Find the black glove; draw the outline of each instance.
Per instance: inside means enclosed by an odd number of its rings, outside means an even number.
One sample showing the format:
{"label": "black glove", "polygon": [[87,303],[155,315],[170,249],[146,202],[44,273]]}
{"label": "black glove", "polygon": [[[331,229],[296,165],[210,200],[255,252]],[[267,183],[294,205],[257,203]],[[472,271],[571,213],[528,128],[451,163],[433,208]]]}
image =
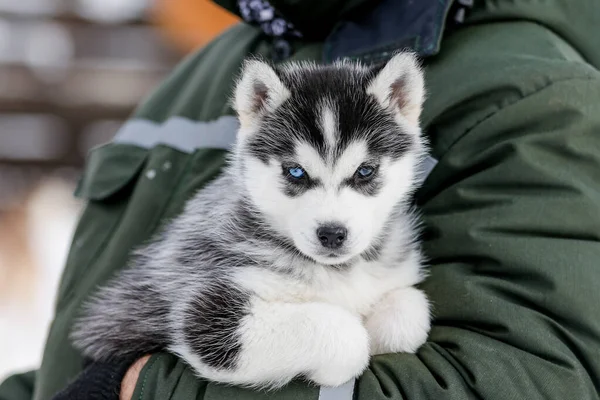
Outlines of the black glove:
{"label": "black glove", "polygon": [[135,362],[136,358],[129,358],[108,362],[93,362],[90,360],[86,360],[84,369],[67,387],[55,395],[51,400],[119,400],[119,396],[121,388],[121,383],[129,367]]}

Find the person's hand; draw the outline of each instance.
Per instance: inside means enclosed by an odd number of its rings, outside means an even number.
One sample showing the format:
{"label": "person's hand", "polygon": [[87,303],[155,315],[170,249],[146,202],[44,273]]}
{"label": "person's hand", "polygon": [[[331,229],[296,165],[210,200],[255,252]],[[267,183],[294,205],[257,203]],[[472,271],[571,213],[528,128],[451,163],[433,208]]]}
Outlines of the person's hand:
{"label": "person's hand", "polygon": [[120,396],[120,400],[131,400],[141,371],[144,366],[147,362],[150,357],[150,354],[139,359],[133,364],[129,368],[124,377],[121,384]]}

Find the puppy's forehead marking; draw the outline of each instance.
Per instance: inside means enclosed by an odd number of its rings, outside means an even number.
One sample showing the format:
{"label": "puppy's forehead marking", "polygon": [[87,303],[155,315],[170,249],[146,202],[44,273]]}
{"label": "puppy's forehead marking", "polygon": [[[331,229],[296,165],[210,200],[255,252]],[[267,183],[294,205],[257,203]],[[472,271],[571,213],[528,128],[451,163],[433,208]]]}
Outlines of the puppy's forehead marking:
{"label": "puppy's forehead marking", "polygon": [[327,102],[323,102],[320,106],[320,111],[321,127],[324,139],[325,144],[328,149],[332,149],[335,148],[338,135],[338,124],[339,116],[337,112],[334,108],[331,103]]}

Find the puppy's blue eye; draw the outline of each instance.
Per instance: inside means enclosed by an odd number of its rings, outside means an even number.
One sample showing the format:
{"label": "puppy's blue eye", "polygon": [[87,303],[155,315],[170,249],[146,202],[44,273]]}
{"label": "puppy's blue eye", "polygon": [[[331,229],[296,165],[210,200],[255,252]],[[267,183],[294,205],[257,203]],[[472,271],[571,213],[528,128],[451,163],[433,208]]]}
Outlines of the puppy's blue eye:
{"label": "puppy's blue eye", "polygon": [[299,179],[305,176],[305,171],[300,167],[293,167],[288,169],[288,171],[291,176],[297,179]]}
{"label": "puppy's blue eye", "polygon": [[367,166],[362,166],[358,168],[357,172],[359,176],[363,178],[367,178],[374,174],[374,168]]}

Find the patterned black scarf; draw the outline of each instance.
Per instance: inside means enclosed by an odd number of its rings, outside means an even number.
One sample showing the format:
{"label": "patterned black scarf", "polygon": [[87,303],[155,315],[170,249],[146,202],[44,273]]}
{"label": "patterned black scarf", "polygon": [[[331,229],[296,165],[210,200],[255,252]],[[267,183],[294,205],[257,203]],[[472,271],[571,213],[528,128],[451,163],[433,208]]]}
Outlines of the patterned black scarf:
{"label": "patterned black scarf", "polygon": [[284,19],[266,0],[238,0],[238,5],[241,15],[245,21],[251,24],[260,26],[264,33],[273,38],[274,58],[277,61],[286,59],[291,55],[292,49],[289,40],[295,38],[301,38],[302,34],[289,22]]}

